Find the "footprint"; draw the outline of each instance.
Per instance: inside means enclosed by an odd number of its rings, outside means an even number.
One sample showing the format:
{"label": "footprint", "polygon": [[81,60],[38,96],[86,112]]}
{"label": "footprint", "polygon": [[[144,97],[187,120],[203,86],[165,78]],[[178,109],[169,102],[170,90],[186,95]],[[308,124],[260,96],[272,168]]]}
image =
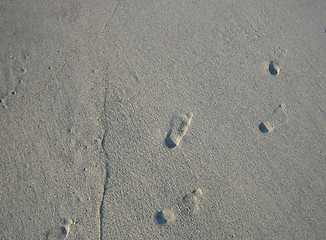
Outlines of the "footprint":
{"label": "footprint", "polygon": [[262,64],[264,64],[264,69],[268,69],[267,70],[271,75],[275,76],[279,74],[281,70],[281,66],[282,64],[285,60],[287,54],[287,50],[279,47],[274,47],[276,48],[272,48],[270,52],[266,57],[270,59],[270,61],[268,62],[266,61]]}
{"label": "footprint", "polygon": [[263,133],[267,133],[272,132],[275,128],[276,127],[287,121],[288,117],[287,118],[287,113],[286,108],[288,107],[284,104],[281,104],[274,110],[272,115],[270,116],[269,120],[267,120],[259,124],[258,129]]}
{"label": "footprint", "polygon": [[68,236],[70,232],[70,228],[73,223],[74,223],[72,219],[68,218],[69,219],[62,219],[62,224],[60,230],[61,230],[61,234],[65,237],[67,237]]}
{"label": "footprint", "polygon": [[203,198],[203,193],[202,189],[198,188],[196,189],[190,193],[185,195],[175,206],[169,209],[164,209],[156,214],[155,218],[156,218],[157,223],[161,225],[166,224],[167,224],[174,222],[177,218],[178,214],[181,218],[186,219],[193,216],[198,214],[200,211],[200,203]]}
{"label": "footprint", "polygon": [[174,221],[175,221],[176,218],[175,213],[173,210],[169,209],[163,209],[163,210],[157,213],[156,215],[156,219],[159,225],[160,224],[165,224],[170,223]]}
{"label": "footprint", "polygon": [[168,148],[174,148],[179,145],[180,142],[186,133],[191,122],[193,115],[192,111],[191,113],[190,111],[188,114],[182,115],[174,120],[172,127],[168,133],[166,139],[165,138],[165,143]]}
{"label": "footprint", "polygon": [[75,224],[75,223],[72,219],[68,218],[66,219],[62,219],[60,220],[60,224],[52,230],[47,232],[46,234],[46,238],[47,240],[54,239],[63,239],[69,236],[70,231],[71,229],[71,225]]}
{"label": "footprint", "polygon": [[23,51],[19,54],[17,56],[13,56],[11,49],[10,49],[1,56],[0,61],[0,86],[1,84],[0,93],[0,104],[2,108],[6,108],[8,104],[17,93],[23,80],[24,76],[22,76],[26,73],[26,69],[22,66],[26,64],[25,60],[29,58],[30,53]]}
{"label": "footprint", "polygon": [[180,212],[183,216],[193,216],[199,213],[200,211],[200,201],[202,198],[203,191],[199,188],[197,188],[197,189],[190,193],[191,194],[186,194],[178,204],[178,208]]}

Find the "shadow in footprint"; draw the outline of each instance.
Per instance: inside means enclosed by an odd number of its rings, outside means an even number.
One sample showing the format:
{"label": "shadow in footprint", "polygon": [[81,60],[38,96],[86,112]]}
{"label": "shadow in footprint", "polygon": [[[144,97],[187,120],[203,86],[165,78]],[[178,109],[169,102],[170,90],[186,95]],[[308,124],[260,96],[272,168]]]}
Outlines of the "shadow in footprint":
{"label": "shadow in footprint", "polygon": [[163,213],[161,210],[160,212],[158,212],[155,216],[155,218],[158,224],[162,225],[167,223],[166,219],[164,218]]}
{"label": "shadow in footprint", "polygon": [[271,61],[269,65],[269,72],[273,75],[277,75],[279,73],[280,69],[280,68],[277,63],[276,63],[272,61]]}
{"label": "shadow in footprint", "polygon": [[263,122],[259,124],[259,130],[263,133],[267,133],[271,131],[266,127],[265,122],[264,124]]}
{"label": "shadow in footprint", "polygon": [[176,147],[176,145],[171,138],[171,134],[172,130],[170,130],[167,135],[165,141],[165,145],[169,148],[171,149]]}

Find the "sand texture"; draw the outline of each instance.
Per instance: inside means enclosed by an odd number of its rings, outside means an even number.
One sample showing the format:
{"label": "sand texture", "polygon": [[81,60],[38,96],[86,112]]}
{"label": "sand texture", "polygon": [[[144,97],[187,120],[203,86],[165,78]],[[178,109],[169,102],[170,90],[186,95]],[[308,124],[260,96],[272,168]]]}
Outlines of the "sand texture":
{"label": "sand texture", "polygon": [[209,239],[326,239],[326,4],[325,0],[253,1],[220,0],[191,1],[57,0],[0,0],[0,7],[0,230],[0,239]]}

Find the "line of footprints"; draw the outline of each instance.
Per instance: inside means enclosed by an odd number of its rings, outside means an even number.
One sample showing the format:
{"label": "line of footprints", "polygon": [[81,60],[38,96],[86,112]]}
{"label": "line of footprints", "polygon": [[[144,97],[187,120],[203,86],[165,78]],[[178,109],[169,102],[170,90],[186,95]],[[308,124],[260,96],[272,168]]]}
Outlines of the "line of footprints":
{"label": "line of footprints", "polygon": [[[167,224],[175,221],[178,216],[185,217],[189,216],[193,216],[199,213],[200,207],[200,202],[203,198],[203,193],[202,189],[198,188],[190,193],[185,195],[176,205],[170,208],[166,208],[160,211],[156,215],[156,220],[158,224]],[[189,112],[174,119],[172,126],[167,135],[165,141],[166,146],[171,149],[177,147],[186,133],[193,117],[193,112]]]}
{"label": "line of footprints", "polygon": [[[155,217],[158,224],[162,225],[174,222],[178,217],[183,218],[192,217],[200,212],[200,204],[203,199],[203,189],[198,188],[187,194],[174,205],[170,208],[165,208],[158,212]],[[165,144],[168,148],[172,149],[178,146],[187,132],[193,117],[192,111],[187,113],[173,119],[172,126],[167,135],[165,140]],[[288,117],[287,112],[287,106],[284,104],[280,104],[273,112],[270,116],[269,119],[259,124],[258,129],[263,133],[270,133],[278,126],[287,121]],[[60,227],[53,232],[48,232],[46,239],[52,239],[51,236],[55,236],[56,239],[64,238],[68,236],[70,231],[70,228],[75,222],[70,219],[64,219]],[[269,70],[272,75],[277,75],[280,70],[279,66],[274,62],[270,62],[269,66]]]}
{"label": "line of footprints", "polygon": [[[166,224],[175,221],[178,215],[185,217],[186,216],[193,216],[199,213],[200,207],[199,205],[201,200],[203,199],[203,193],[202,189],[198,188],[189,194],[187,194],[173,207],[168,209],[164,209],[156,214],[156,220],[158,224]],[[188,129],[190,124],[193,117],[193,112],[189,112],[174,119],[172,126],[167,135],[165,140],[165,144],[168,148],[172,149],[178,146],[185,135]],[[263,134],[272,132],[275,128],[288,120],[287,107],[285,104],[280,104],[273,112],[269,117],[268,120],[264,121],[259,124],[258,128]],[[279,65],[272,61],[269,65],[269,71],[272,75],[276,75],[279,73],[280,69]]]}
{"label": "line of footprints", "polygon": [[[193,112],[189,112],[174,119],[173,124],[166,137],[165,141],[165,145],[169,148],[174,148],[179,145],[182,139],[186,133],[193,117]],[[274,128],[287,120],[287,113],[286,108],[288,107],[284,104],[280,104],[274,111],[269,120],[260,123],[258,127],[261,132],[264,133],[272,132]],[[280,72],[280,68],[277,62],[271,61],[269,64],[269,71],[271,75],[276,75]]]}

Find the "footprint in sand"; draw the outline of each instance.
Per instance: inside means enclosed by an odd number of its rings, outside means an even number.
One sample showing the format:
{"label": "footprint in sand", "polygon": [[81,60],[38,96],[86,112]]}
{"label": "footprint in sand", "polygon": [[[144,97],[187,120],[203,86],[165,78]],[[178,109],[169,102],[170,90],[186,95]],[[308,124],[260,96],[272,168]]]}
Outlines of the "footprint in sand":
{"label": "footprint in sand", "polygon": [[175,213],[172,209],[163,209],[163,210],[157,213],[156,215],[156,219],[158,224],[165,224],[170,223],[174,221],[175,221],[176,218]]}
{"label": "footprint in sand", "polygon": [[55,239],[63,239],[69,236],[71,226],[76,223],[71,219],[69,218],[65,219],[61,219],[60,221],[60,224],[51,231],[48,231],[46,234],[46,240]]}
{"label": "footprint in sand", "polygon": [[202,189],[198,188],[197,188],[189,194],[186,194],[178,204],[178,209],[182,216],[188,217],[189,216],[193,216],[199,213],[200,211],[200,202],[202,199],[202,193],[203,195]]}
{"label": "footprint in sand", "polygon": [[16,56],[13,55],[11,49],[9,49],[3,54],[5,57],[0,59],[0,86],[1,84],[0,93],[0,106],[3,108],[7,108],[9,102],[10,103],[13,98],[17,96],[18,90],[24,78],[24,74],[27,72],[24,66],[30,55],[30,53],[26,51],[22,51],[21,53]]}
{"label": "footprint in sand", "polygon": [[279,47],[274,47],[276,48],[272,48],[270,53],[269,53],[267,57],[271,60],[267,62],[267,61],[263,63],[264,65],[264,69],[268,69],[267,70],[271,75],[275,76],[279,74],[281,70],[281,66],[284,61],[287,54],[287,50]]}
{"label": "footprint in sand", "polygon": [[288,117],[287,118],[287,113],[286,108],[288,107],[284,104],[281,104],[275,109],[269,119],[259,124],[258,129],[263,133],[268,133],[272,132],[275,128],[276,127],[287,121]]}
{"label": "footprint in sand", "polygon": [[167,135],[166,140],[165,138],[165,143],[168,148],[174,148],[179,145],[180,142],[186,133],[191,122],[193,115],[192,111],[191,113],[190,111],[189,113],[182,115],[179,117],[175,119],[174,118],[173,124],[170,130]]}
{"label": "footprint in sand", "polygon": [[185,195],[175,206],[169,209],[164,209],[156,214],[156,219],[158,224],[167,224],[172,222],[176,220],[178,215],[182,218],[186,219],[186,218],[195,216],[196,215],[200,212],[200,203],[203,198],[203,193],[202,189],[198,188],[196,189],[190,193]]}

